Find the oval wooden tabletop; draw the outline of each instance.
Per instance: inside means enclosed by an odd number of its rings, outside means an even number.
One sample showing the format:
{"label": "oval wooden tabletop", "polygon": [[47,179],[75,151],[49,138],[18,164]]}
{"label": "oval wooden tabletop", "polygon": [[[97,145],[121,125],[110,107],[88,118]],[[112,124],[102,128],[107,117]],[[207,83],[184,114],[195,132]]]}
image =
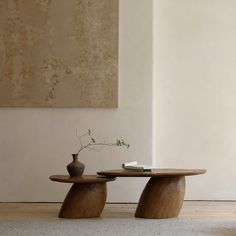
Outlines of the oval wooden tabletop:
{"label": "oval wooden tabletop", "polygon": [[76,183],[80,184],[97,183],[102,183],[106,182],[113,181],[116,179],[114,178],[106,177],[94,175],[84,175],[80,177],[71,177],[68,175],[52,175],[51,177],[50,175],[50,180],[58,182],[67,183]]}
{"label": "oval wooden tabletop", "polygon": [[100,171],[96,173],[99,175],[101,175],[109,177],[158,177],[179,176],[186,176],[197,175],[206,173],[206,170],[204,169],[153,169],[152,172],[141,172],[128,170],[119,169],[117,170]]}

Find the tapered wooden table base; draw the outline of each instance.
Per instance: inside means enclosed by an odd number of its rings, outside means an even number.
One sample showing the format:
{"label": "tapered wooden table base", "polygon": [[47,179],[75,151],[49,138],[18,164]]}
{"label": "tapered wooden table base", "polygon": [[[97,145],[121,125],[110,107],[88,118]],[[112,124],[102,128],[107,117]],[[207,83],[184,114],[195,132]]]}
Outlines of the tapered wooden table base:
{"label": "tapered wooden table base", "polygon": [[77,218],[91,218],[100,216],[104,208],[106,200],[106,196],[107,192],[106,182],[114,180],[116,178],[105,178],[94,176],[84,176],[75,178],[71,178],[68,176],[51,176],[50,179],[54,181],[62,182],[67,183],[74,183],[68,193],[64,201],[58,216],[61,218],[79,219]]}
{"label": "tapered wooden table base", "polygon": [[135,217],[144,218],[151,218],[160,219],[176,217],[178,216],[182,207],[184,199],[185,191],[185,176],[204,174],[207,170],[197,169],[157,169],[150,172],[138,172],[132,171],[118,170],[104,171],[98,172],[98,174],[110,177],[151,177],[144,189],[140,197],[138,205],[136,210]]}
{"label": "tapered wooden table base", "polygon": [[157,178],[153,177],[149,180],[144,189],[142,193],[136,210],[135,217],[144,218],[154,218],[159,219],[177,217],[179,214],[182,207],[185,193],[185,177],[183,176],[181,177],[163,177]]}

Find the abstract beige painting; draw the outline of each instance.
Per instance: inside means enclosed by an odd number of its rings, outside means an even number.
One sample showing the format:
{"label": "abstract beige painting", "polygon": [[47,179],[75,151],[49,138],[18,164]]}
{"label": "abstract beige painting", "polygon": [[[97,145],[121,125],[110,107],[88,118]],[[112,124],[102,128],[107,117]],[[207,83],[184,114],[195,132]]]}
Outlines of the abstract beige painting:
{"label": "abstract beige painting", "polygon": [[119,0],[0,0],[0,107],[117,107],[118,103],[118,30]]}

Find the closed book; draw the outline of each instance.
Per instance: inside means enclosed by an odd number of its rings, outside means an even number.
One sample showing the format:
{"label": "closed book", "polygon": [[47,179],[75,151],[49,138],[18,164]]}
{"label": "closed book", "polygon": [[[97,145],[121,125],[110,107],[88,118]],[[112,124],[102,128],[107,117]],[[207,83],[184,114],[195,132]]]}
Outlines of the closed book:
{"label": "closed book", "polygon": [[138,162],[129,162],[131,163],[126,163],[122,164],[122,168],[125,170],[135,171],[140,172],[151,172],[153,168],[153,167],[147,165],[141,164],[136,163]]}

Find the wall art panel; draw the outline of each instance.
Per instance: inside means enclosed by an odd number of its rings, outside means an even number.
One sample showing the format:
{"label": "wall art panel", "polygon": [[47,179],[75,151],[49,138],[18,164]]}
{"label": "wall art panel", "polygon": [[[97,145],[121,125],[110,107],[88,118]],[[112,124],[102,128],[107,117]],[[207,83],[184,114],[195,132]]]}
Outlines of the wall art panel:
{"label": "wall art panel", "polygon": [[0,0],[0,107],[117,107],[118,103],[118,30],[119,0]]}

